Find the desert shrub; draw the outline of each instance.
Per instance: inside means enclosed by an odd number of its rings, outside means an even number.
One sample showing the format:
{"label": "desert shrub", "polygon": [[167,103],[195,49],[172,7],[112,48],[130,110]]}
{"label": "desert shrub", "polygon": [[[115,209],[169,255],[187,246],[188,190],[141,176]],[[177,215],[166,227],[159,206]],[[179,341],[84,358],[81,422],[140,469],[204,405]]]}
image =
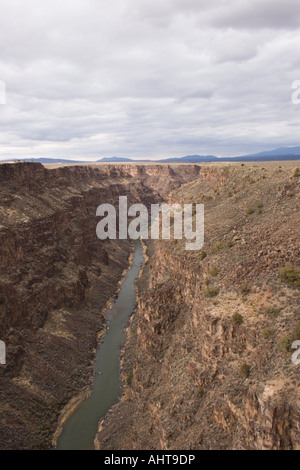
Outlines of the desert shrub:
{"label": "desert shrub", "polygon": [[287,336],[283,336],[279,341],[277,345],[278,350],[283,352],[285,351],[289,351],[291,347],[292,343],[292,340]]}
{"label": "desert shrub", "polygon": [[298,168],[300,167],[296,168],[293,176],[296,177],[300,177],[300,168]]}
{"label": "desert shrub", "polygon": [[232,317],[234,324],[239,325],[243,323],[243,316],[237,312],[233,314]]}
{"label": "desert shrub", "polygon": [[217,296],[219,292],[218,288],[213,286],[209,286],[209,288],[208,286],[205,292],[205,297],[210,298]]}
{"label": "desert shrub", "polygon": [[297,322],[296,326],[292,334],[292,341],[299,340],[300,340],[300,322]]}
{"label": "desert shrub", "polygon": [[251,289],[249,285],[245,283],[241,285],[240,288],[240,292],[244,295],[248,295],[251,291]]}
{"label": "desert shrub", "polygon": [[230,191],[229,190],[228,196],[230,199],[233,195],[234,194]]}
{"label": "desert shrub", "polygon": [[228,247],[230,248],[234,246],[234,242],[231,240],[230,239],[227,243],[227,247]]}
{"label": "desert shrub", "polygon": [[262,212],[263,204],[262,203],[258,203],[257,207],[258,209],[258,214],[261,214]]}
{"label": "desert shrub", "polygon": [[274,329],[270,327],[267,327],[263,329],[261,333],[262,333],[263,338],[267,339],[272,336],[275,332],[275,330]]}
{"label": "desert shrub", "polygon": [[219,271],[216,267],[213,267],[209,269],[209,274],[214,277],[218,275]]}
{"label": "desert shrub", "polygon": [[204,391],[203,387],[199,386],[201,387],[198,387],[196,391],[196,395],[201,398],[203,396],[204,392]]}
{"label": "desert shrub", "polygon": [[223,246],[222,242],[217,242],[213,245],[212,252],[212,253],[216,253],[222,249],[223,247]]}
{"label": "desert shrub", "polygon": [[250,207],[250,208],[247,209],[247,215],[250,215],[254,213],[254,209]]}
{"label": "desert shrub", "polygon": [[281,280],[293,287],[300,286],[300,268],[292,265],[291,263],[285,263],[287,264],[283,267],[279,269],[278,274]]}
{"label": "desert shrub", "polygon": [[131,374],[129,374],[126,379],[126,384],[130,387],[131,387],[133,378],[133,375]]}
{"label": "desert shrub", "polygon": [[240,372],[242,376],[246,378],[249,377],[250,373],[250,366],[245,363],[243,363],[240,368]]}
{"label": "desert shrub", "polygon": [[206,258],[207,256],[207,255],[206,251],[202,250],[200,254],[200,259],[202,260]]}
{"label": "desert shrub", "polygon": [[271,315],[274,316],[278,314],[282,309],[281,307],[270,306],[266,308],[265,312],[267,315]]}

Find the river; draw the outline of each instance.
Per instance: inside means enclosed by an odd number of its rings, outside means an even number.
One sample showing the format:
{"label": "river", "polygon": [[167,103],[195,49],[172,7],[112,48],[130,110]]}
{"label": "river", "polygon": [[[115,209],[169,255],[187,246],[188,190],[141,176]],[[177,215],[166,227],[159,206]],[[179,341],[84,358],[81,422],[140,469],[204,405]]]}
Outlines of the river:
{"label": "river", "polygon": [[63,430],[58,439],[56,448],[59,450],[89,450],[93,449],[93,442],[98,429],[98,423],[106,414],[109,410],[120,398],[122,394],[122,382],[120,376],[120,351],[125,341],[125,326],[135,308],[136,304],[135,279],[136,279],[143,263],[143,248],[140,242],[136,242],[132,265],[127,273],[122,285],[117,299],[114,303],[107,311],[107,329],[96,354],[95,363],[95,379],[91,395],[84,401],[79,406],[66,421],[64,425]]}

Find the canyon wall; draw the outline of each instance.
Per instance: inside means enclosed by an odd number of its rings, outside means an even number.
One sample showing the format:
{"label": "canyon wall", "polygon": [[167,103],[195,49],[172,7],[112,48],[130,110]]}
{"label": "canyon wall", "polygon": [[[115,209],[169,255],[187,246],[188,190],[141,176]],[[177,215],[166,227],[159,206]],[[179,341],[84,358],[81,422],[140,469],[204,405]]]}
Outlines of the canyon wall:
{"label": "canyon wall", "polygon": [[138,304],[137,311],[131,322],[123,362],[124,383],[130,383],[121,402],[114,407],[100,426],[95,441],[95,449],[300,449],[300,420],[299,365],[292,363],[291,342],[296,339],[300,340],[300,319],[299,302],[300,270],[281,270],[288,263],[299,266],[300,251],[299,238],[300,177],[292,164],[273,164],[260,165],[213,165],[203,167],[198,179],[170,193],[169,202],[203,203],[205,208],[205,242],[202,251],[185,251],[185,240],[156,241],[148,244],[149,260],[138,283]]}
{"label": "canyon wall", "polygon": [[37,163],[0,164],[0,338],[7,344],[7,365],[0,367],[0,418],[1,426],[0,449],[42,449],[51,448],[52,437],[56,428],[59,414],[72,397],[88,389],[92,381],[94,350],[97,344],[97,336],[105,327],[104,311],[107,302],[116,292],[122,273],[128,266],[128,258],[132,248],[129,240],[98,240],[95,231],[97,223],[96,208],[100,203],[111,203],[117,207],[119,196],[128,195],[128,203],[142,202],[148,206],[152,203],[161,202],[170,190],[196,178],[199,173],[199,166],[117,165],[66,166],[48,169]]}

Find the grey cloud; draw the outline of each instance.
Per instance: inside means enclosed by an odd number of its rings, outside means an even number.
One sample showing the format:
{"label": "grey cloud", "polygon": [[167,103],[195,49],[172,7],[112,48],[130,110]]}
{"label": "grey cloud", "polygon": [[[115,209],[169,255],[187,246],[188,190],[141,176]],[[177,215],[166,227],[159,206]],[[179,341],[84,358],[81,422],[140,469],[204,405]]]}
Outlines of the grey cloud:
{"label": "grey cloud", "polygon": [[300,5],[298,0],[275,1],[273,0],[237,0],[232,3],[232,8],[225,6],[219,10],[211,22],[212,25],[238,29],[245,28],[256,30],[260,28],[283,29],[295,29],[300,27]]}
{"label": "grey cloud", "polygon": [[119,154],[136,157],[156,157],[195,153],[236,154],[264,149],[276,144],[289,145],[294,143],[299,113],[291,103],[291,82],[300,78],[298,73],[300,32],[296,28],[299,9],[295,1],[235,0],[220,1],[168,0],[112,0],[108,2],[101,0],[56,0],[41,2],[34,0],[4,0],[0,22],[1,57],[0,62],[0,79],[7,83],[7,106],[0,106],[0,158],[16,154],[61,157],[93,158]]}

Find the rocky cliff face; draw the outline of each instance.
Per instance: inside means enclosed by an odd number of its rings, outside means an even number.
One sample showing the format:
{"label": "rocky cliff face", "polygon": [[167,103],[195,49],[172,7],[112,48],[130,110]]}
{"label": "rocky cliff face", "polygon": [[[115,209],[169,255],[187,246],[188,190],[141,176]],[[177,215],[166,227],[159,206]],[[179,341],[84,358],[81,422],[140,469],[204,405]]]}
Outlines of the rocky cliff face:
{"label": "rocky cliff face", "polygon": [[158,203],[170,189],[179,187],[183,182],[192,181],[199,173],[199,167],[192,165],[187,168],[154,165],[147,167],[131,165],[107,165],[60,167],[51,170],[34,163],[0,164],[0,211],[1,215],[0,236],[0,339],[5,341],[7,346],[7,366],[0,366],[0,415],[1,425],[0,448],[27,449],[49,448],[60,411],[73,396],[81,392],[91,382],[93,354],[97,341],[97,333],[103,330],[105,322],[103,310],[108,300],[116,291],[121,274],[127,266],[131,246],[128,240],[98,240],[96,236],[96,207],[103,202],[117,205],[119,195],[128,195],[129,202]]}
{"label": "rocky cliff face", "polygon": [[[133,377],[130,389],[102,423],[95,441],[96,448],[143,449],[300,449],[300,419],[299,366],[292,363],[291,341],[300,338],[299,290],[300,282],[299,257],[299,228],[300,179],[292,164],[258,166],[241,164],[229,166],[208,166],[203,168],[198,179],[172,192],[169,198],[170,202],[205,203],[205,243],[202,251],[186,252],[184,241],[157,241],[149,246],[150,259],[138,284],[138,309],[131,326],[125,353],[124,370]],[[287,263],[292,264],[284,270],[280,269]]]}

